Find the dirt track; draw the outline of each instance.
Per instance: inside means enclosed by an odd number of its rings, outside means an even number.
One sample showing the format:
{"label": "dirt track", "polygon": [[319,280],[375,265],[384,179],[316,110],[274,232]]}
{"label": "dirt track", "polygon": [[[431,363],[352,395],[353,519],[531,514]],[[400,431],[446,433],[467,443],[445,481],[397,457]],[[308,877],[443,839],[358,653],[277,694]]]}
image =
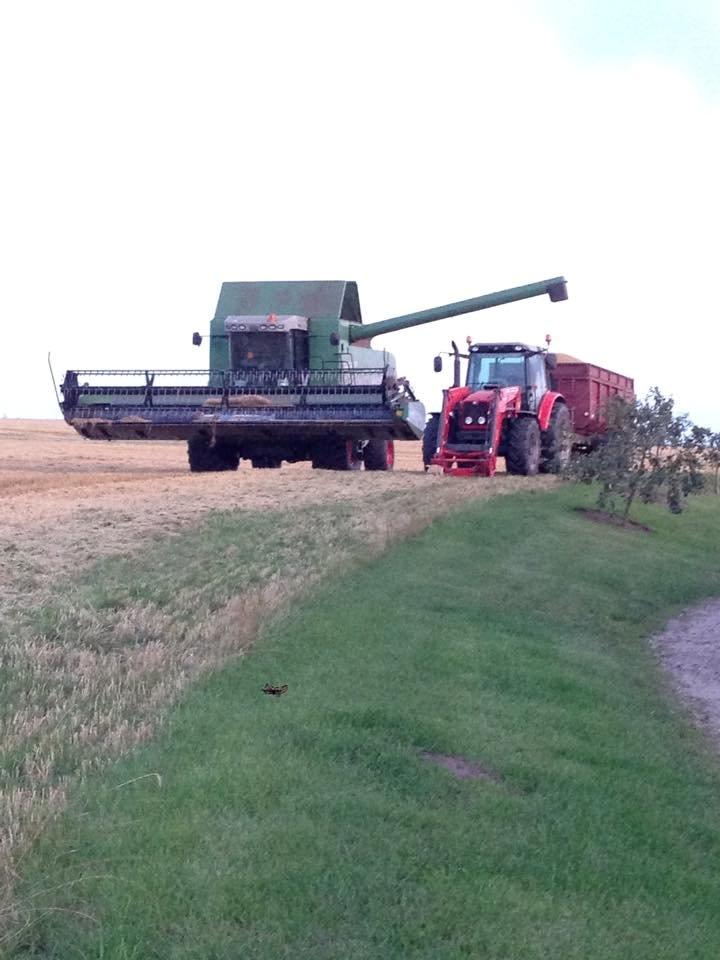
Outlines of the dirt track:
{"label": "dirt track", "polygon": [[707,733],[720,750],[720,600],[713,600],[689,609],[669,622],[661,633],[653,638],[653,644],[665,669],[669,672],[678,695],[688,706],[695,720]]}

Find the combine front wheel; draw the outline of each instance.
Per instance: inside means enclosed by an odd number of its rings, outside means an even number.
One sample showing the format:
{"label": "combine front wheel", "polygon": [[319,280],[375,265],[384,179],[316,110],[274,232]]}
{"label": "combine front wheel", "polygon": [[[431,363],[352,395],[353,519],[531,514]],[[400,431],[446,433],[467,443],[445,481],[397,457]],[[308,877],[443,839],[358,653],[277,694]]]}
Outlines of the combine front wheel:
{"label": "combine front wheel", "polygon": [[363,457],[366,471],[386,471],[393,470],[394,466],[394,442],[391,440],[379,439],[372,439],[367,442],[363,452]]}
{"label": "combine front wheel", "polygon": [[538,473],[541,453],[541,436],[537,420],[527,417],[520,417],[513,421],[510,426],[505,455],[507,473],[515,475],[534,475]]}
{"label": "combine front wheel", "polygon": [[234,470],[238,469],[240,459],[239,450],[227,444],[219,443],[212,445],[206,437],[194,437],[188,441],[188,459],[191,472],[214,472]]}
{"label": "combine front wheel", "polygon": [[352,441],[339,438],[333,438],[324,443],[316,452],[312,459],[312,465],[314,469],[336,470],[344,471],[360,469],[361,462],[357,452],[356,444]]}

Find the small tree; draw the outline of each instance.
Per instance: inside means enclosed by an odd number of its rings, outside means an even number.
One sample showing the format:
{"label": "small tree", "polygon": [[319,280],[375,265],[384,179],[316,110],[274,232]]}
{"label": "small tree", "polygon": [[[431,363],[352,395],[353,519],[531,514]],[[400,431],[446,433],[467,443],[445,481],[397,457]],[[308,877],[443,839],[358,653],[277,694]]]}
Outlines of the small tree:
{"label": "small tree", "polygon": [[709,468],[713,475],[713,487],[715,494],[720,494],[720,432],[713,433],[711,430],[704,430],[704,461]]}
{"label": "small tree", "polygon": [[617,506],[622,505],[622,516],[625,521],[636,498],[646,503],[656,499],[663,493],[670,511],[680,513],[686,496],[701,490],[703,483],[703,431],[693,426],[686,416],[675,416],[673,400],[654,388],[644,400],[629,401],[613,397],[606,407],[607,431],[597,449],[575,462],[572,474],[576,480],[587,483],[599,482],[598,504],[601,509],[615,512]]}

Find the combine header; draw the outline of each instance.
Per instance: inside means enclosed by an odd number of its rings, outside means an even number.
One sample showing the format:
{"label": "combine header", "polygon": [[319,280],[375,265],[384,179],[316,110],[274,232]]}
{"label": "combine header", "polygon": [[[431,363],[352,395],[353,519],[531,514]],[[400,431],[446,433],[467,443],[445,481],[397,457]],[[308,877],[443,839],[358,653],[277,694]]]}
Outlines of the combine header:
{"label": "combine header", "polygon": [[[278,468],[282,462],[310,460],[315,468],[384,470],[393,469],[394,439],[417,440],[424,434],[425,411],[405,379],[398,377],[393,355],[369,348],[371,337],[548,293],[552,301],[567,299],[564,277],[556,278],[369,324],[362,323],[356,283],[348,281],[289,282],[224,282],[209,334],[209,370],[68,370],[61,385],[61,408],[66,421],[87,439],[187,439],[191,471],[235,470],[244,457],[256,468]],[[192,343],[200,346],[204,337],[195,332]]]}

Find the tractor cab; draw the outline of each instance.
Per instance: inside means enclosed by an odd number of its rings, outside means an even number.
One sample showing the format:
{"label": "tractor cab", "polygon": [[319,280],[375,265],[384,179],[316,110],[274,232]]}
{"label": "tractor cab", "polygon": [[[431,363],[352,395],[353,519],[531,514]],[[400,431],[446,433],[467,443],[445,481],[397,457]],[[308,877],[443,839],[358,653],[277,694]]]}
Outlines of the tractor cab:
{"label": "tractor cab", "polygon": [[470,346],[466,385],[476,390],[512,387],[519,387],[522,394],[522,404],[524,409],[536,412],[544,394],[550,389],[547,360],[548,356],[543,350],[520,343],[501,343],[499,344],[475,344]]}

